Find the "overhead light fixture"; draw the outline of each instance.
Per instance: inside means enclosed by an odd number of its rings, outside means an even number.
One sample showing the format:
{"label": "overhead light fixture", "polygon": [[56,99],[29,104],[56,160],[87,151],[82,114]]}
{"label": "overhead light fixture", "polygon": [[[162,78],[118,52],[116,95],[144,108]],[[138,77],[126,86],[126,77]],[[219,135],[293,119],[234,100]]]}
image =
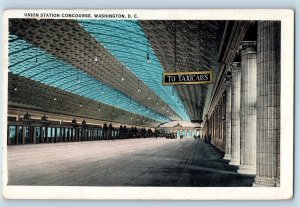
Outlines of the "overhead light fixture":
{"label": "overhead light fixture", "polygon": [[138,79],[138,94],[140,91],[140,83],[139,85],[140,81]]}
{"label": "overhead light fixture", "polygon": [[17,88],[15,86],[14,91],[17,91]]}
{"label": "overhead light fixture", "polygon": [[147,63],[150,63],[150,58],[149,51],[150,45],[149,36],[148,38],[148,45],[146,59],[147,59]]}
{"label": "overhead light fixture", "polygon": [[121,80],[124,81],[124,69],[122,64],[122,75]]}
{"label": "overhead light fixture", "polygon": [[150,63],[150,60],[149,53],[147,53],[147,63]]}

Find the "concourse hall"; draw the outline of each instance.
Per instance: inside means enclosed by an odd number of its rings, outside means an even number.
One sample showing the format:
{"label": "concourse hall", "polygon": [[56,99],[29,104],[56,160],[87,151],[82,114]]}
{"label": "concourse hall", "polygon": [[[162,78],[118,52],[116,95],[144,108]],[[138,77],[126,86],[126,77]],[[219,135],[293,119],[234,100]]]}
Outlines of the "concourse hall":
{"label": "concourse hall", "polygon": [[181,20],[92,19],[84,18],[74,19],[12,18],[8,22],[8,54],[7,159],[8,185],[53,186],[132,186],[203,187],[280,187],[280,135],[281,21]]}

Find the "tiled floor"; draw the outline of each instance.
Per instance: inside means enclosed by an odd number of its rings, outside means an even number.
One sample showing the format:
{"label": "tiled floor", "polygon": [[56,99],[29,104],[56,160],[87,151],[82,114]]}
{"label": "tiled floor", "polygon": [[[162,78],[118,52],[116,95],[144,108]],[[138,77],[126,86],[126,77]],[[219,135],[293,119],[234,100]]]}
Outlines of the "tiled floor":
{"label": "tiled floor", "polygon": [[223,154],[218,151],[211,145],[206,144],[201,140],[187,139],[179,140],[147,138],[149,139],[112,140],[83,142],[29,145],[8,146],[8,163],[9,185],[49,185],[68,186],[72,185],[79,186],[251,186],[253,180],[253,176],[242,175],[236,173],[236,167],[228,165],[228,162],[222,159]]}

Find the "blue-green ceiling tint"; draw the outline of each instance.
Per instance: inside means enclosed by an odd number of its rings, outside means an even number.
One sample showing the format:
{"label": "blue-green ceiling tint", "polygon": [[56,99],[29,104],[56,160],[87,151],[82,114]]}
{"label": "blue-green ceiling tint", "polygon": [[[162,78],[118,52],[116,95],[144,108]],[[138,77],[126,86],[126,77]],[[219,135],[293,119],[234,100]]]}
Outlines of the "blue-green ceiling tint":
{"label": "blue-green ceiling tint", "polygon": [[[78,20],[80,25],[88,32],[114,56],[123,64],[127,67],[169,106],[184,120],[189,121],[190,119],[188,114],[185,109],[184,105],[172,86],[166,86],[162,85],[162,80],[163,68],[153,50],[138,21],[110,20]],[[150,59],[150,63],[147,62],[147,53],[149,53]]]}
{"label": "blue-green ceiling tint", "polygon": [[15,74],[26,77],[31,79],[63,90],[69,92],[106,104],[149,118],[153,119],[160,122],[165,122],[170,121],[170,119],[154,111],[149,109],[135,101],[130,99],[130,98],[121,92],[103,83],[88,75],[88,74],[61,60],[39,48],[35,47],[31,44],[21,39],[14,35],[9,35],[9,71]]}

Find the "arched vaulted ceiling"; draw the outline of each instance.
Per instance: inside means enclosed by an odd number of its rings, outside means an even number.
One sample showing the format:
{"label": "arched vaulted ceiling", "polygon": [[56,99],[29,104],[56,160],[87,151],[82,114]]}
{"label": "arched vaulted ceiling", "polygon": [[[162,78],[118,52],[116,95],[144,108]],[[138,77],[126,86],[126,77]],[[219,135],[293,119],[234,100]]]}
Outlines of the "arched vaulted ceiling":
{"label": "arched vaulted ceiling", "polygon": [[[172,34],[174,22],[170,21],[125,21],[115,20],[111,21],[105,20],[98,21],[94,20],[46,20],[24,19],[12,19],[9,23],[9,72],[15,76],[23,77],[22,82],[34,85],[41,84],[46,93],[51,91],[56,101],[56,94],[73,94],[80,97],[80,106],[85,100],[93,101],[89,105],[88,114],[85,107],[75,107],[78,112],[85,110],[85,114],[98,118],[92,111],[97,111],[100,106],[112,107],[113,113],[126,115],[135,114],[140,117],[134,120],[134,124],[146,125],[163,123],[172,120],[180,120],[201,119],[204,108],[205,102],[209,96],[208,91],[209,86],[165,86],[161,84],[163,71],[178,70],[183,69],[187,71],[204,70],[215,67],[216,62],[213,51],[218,47],[219,36],[214,34],[220,30],[220,25],[213,22],[216,30],[208,31],[211,44],[216,48],[208,47],[202,42],[198,53],[196,43],[207,40],[208,35],[204,32],[210,27],[201,22],[179,21],[176,35],[178,60],[176,67],[173,66],[174,53],[172,49],[174,38]],[[22,96],[22,101],[42,107],[42,103],[35,103],[32,99],[40,97]],[[79,105],[74,96],[73,103],[69,101],[59,103]],[[122,122],[133,124],[132,118]],[[12,98],[13,94],[9,98],[14,101],[21,100]],[[150,62],[146,62],[148,53]],[[203,40],[197,42],[197,37]],[[202,32],[199,37],[199,28]],[[11,85],[16,84],[9,81]],[[98,115],[99,119],[104,117]],[[45,98],[40,100],[45,102]],[[51,108],[51,104],[46,105]],[[26,87],[35,90],[34,88]]]}
{"label": "arched vaulted ceiling", "polygon": [[[88,32],[115,57],[123,64],[127,67],[158,96],[173,110],[179,115],[181,119],[188,120],[190,119],[188,114],[186,113],[184,105],[172,86],[162,86],[162,74],[164,70],[153,50],[138,21],[120,21],[116,20],[108,21],[80,20],[80,25]],[[147,54],[149,54],[149,61],[147,61]]]}
{"label": "arched vaulted ceiling", "polygon": [[73,66],[62,61],[40,49],[33,46],[11,34],[10,39],[10,71],[14,74],[22,76],[71,93],[112,106],[153,119],[160,122],[168,121],[168,119],[152,110],[147,108],[121,92],[98,80],[79,69],[78,69]]}

